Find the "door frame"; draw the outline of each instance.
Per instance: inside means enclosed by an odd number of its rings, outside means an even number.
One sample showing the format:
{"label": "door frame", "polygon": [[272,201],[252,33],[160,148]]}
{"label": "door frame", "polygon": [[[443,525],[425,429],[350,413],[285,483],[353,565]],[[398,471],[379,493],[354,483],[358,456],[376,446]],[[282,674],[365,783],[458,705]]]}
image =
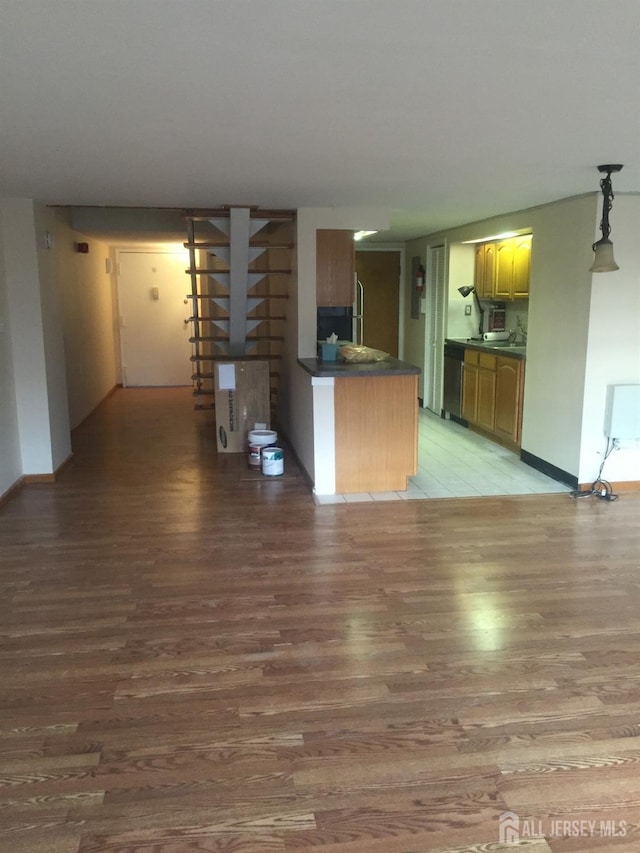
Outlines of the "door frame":
{"label": "door frame", "polygon": [[[443,360],[444,342],[446,335],[448,302],[447,298],[448,288],[448,244],[445,240],[427,246],[426,255],[427,278],[430,276],[433,253],[437,250],[442,250],[442,266],[441,275],[433,282],[432,297],[426,305],[424,354],[423,373],[424,378],[423,389],[423,407],[441,416],[441,409],[443,390]],[[429,309],[439,303],[440,316]]]}
{"label": "door frame", "polygon": [[397,244],[386,244],[366,245],[360,246],[356,243],[355,252],[396,252],[399,256],[399,284],[398,291],[399,295],[398,306],[398,357],[401,361],[404,357],[404,340],[405,340],[403,319],[406,299],[403,285],[405,269],[405,247]]}
{"label": "door frame", "polygon": [[[173,242],[161,244],[135,244],[117,246],[114,250],[115,260],[117,307],[118,314],[116,319],[117,325],[119,365],[120,380],[123,388],[128,387],[125,372],[123,330],[123,318],[121,294],[121,267],[120,262],[121,254],[158,254],[175,255],[179,252],[186,252],[182,244]],[[184,308],[188,314],[192,313],[191,307],[187,304]],[[188,266],[188,253],[185,262]],[[189,287],[186,285],[185,296]]]}

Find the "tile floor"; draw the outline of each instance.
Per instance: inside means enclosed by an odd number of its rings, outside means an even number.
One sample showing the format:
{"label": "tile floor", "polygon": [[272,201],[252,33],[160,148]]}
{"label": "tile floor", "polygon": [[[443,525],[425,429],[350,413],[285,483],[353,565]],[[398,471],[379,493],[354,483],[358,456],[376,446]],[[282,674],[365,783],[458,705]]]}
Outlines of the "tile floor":
{"label": "tile floor", "polygon": [[401,492],[316,496],[317,504],[352,502],[402,500],[499,495],[570,493],[570,487],[551,479],[522,462],[516,454],[452,421],[442,419],[425,409],[419,409],[418,473],[409,480],[408,490]]}

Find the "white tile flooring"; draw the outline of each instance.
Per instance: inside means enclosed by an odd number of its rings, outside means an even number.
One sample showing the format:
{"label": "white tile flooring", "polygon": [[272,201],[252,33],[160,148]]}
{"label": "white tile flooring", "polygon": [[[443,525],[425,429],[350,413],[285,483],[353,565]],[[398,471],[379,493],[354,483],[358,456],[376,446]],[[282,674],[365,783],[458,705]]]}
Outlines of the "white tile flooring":
{"label": "white tile flooring", "polygon": [[419,409],[418,473],[409,480],[408,490],[401,492],[315,496],[316,504],[351,502],[403,500],[501,495],[570,493],[570,487],[551,479],[522,462],[516,454],[452,421],[442,419],[425,409]]}

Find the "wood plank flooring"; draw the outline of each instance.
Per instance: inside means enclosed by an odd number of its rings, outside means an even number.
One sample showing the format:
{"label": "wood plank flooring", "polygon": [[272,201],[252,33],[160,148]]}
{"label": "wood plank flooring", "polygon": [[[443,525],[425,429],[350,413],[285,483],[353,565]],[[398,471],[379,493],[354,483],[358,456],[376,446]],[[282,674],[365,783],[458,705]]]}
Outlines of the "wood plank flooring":
{"label": "wood plank flooring", "polygon": [[[289,453],[283,479],[266,480],[247,471],[244,456],[217,455],[210,414],[194,412],[188,390],[117,391],[74,434],[74,458],[55,484],[24,487],[0,509],[0,850],[22,853],[461,853],[521,849],[531,853],[639,852],[640,846],[640,494],[625,494],[618,502],[574,501],[566,495],[316,506]],[[519,819],[519,843],[499,843],[499,820],[509,810]]]}

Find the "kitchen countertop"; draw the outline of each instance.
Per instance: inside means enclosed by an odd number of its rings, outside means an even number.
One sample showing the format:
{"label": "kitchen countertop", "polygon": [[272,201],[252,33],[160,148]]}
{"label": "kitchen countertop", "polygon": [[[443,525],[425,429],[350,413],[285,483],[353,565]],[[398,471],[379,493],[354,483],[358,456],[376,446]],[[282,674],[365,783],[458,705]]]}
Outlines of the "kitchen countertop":
{"label": "kitchen countertop", "polygon": [[526,345],[513,345],[506,342],[490,341],[480,341],[464,338],[460,339],[446,338],[444,343],[450,343],[480,351],[488,351],[517,359],[526,360]]}
{"label": "kitchen countertop", "polygon": [[296,360],[300,366],[313,377],[328,377],[341,378],[345,377],[417,375],[421,373],[421,369],[412,364],[391,357],[381,361],[370,363],[348,363],[341,360],[335,361],[325,361],[315,358],[305,358]]}

